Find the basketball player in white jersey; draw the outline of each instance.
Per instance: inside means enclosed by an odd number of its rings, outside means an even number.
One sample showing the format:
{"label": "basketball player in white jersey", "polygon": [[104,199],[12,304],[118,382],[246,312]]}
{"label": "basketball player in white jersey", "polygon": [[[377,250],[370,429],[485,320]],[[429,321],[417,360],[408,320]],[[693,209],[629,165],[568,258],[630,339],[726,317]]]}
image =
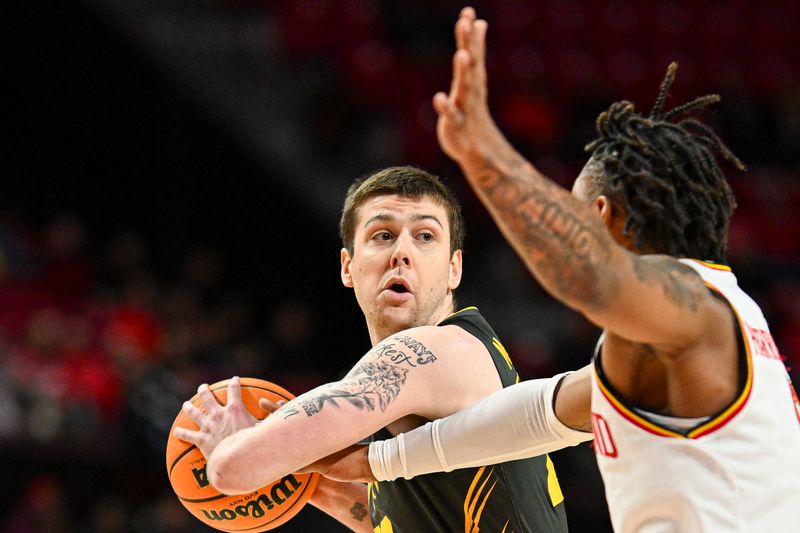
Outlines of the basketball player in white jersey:
{"label": "basketball player in white jersey", "polygon": [[543,176],[508,144],[489,114],[484,59],[487,24],[466,7],[456,26],[457,47],[451,93],[435,95],[439,142],[446,153],[456,161],[502,231],[537,280],[555,297],[604,329],[591,366],[574,373],[521,383],[492,395],[468,409],[395,438],[370,445],[351,454],[314,465],[332,477],[384,480],[532,456],[591,439],[604,481],[612,523],[617,532],[786,532],[800,529],[800,404],[760,308],[738,286],[734,274],[724,265],[728,223],[735,201],[712,152],[742,167],[711,130],[686,114],[719,99],[707,96],[666,112],[664,105],[677,65],[671,64],[651,114],[642,117],[628,101],[615,103],[597,119],[599,138],[586,147],[592,155],[569,193]]}

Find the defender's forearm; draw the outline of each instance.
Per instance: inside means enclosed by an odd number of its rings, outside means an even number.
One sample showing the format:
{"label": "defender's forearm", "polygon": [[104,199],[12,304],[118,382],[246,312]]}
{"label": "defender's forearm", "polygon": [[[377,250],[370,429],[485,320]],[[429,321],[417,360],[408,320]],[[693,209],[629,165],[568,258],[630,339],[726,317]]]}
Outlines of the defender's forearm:
{"label": "defender's forearm", "polygon": [[498,226],[534,276],[553,296],[574,308],[584,311],[598,311],[605,307],[612,292],[615,278],[612,259],[618,258],[620,251],[591,208],[577,200],[566,190],[546,178],[509,146],[504,146],[491,157],[477,157],[468,162],[461,162],[461,167],[471,185],[490,212]]}
{"label": "defender's forearm", "polygon": [[[572,412],[571,422],[576,424],[580,430],[568,426],[558,419],[554,409],[554,396],[564,374],[552,378],[525,381],[496,392],[464,410],[426,424],[389,440],[371,442],[368,459],[375,478],[382,481],[391,481],[401,477],[409,479],[418,475],[529,458],[579,444],[592,438],[591,432],[580,431],[590,427],[590,401],[585,401]],[[577,390],[578,395],[588,398],[591,384],[585,379]],[[576,390],[571,388],[566,394],[576,395]]]}

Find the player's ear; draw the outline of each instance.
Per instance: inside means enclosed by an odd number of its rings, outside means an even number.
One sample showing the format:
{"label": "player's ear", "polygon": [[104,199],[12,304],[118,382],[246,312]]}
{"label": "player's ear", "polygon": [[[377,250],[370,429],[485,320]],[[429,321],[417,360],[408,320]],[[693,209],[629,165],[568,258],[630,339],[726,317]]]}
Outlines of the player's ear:
{"label": "player's ear", "polygon": [[630,250],[635,250],[639,249],[635,245],[635,240],[626,234],[624,229],[626,217],[625,211],[617,204],[613,204],[609,197],[601,195],[595,199],[594,204],[597,208],[600,217],[614,239],[617,243]]}
{"label": "player's ear", "polygon": [[615,212],[611,200],[605,195],[600,195],[593,201],[605,226],[609,228],[613,227]]}
{"label": "player's ear", "polygon": [[459,249],[454,252],[451,257],[448,282],[448,289],[455,290],[460,284],[462,273],[462,251]]}
{"label": "player's ear", "polygon": [[342,248],[340,253],[341,255],[341,271],[340,273],[342,282],[345,287],[352,288],[353,286],[352,277],[350,269],[352,261],[350,254],[346,248]]}

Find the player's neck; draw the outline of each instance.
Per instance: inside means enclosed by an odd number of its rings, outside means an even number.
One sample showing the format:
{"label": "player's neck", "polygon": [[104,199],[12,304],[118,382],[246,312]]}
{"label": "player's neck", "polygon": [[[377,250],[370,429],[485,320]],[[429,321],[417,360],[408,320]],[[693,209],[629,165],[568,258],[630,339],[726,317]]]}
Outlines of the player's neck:
{"label": "player's neck", "polygon": [[425,317],[419,317],[407,321],[395,322],[385,322],[379,323],[368,319],[367,322],[371,345],[375,346],[391,336],[401,331],[416,327],[427,326],[435,326],[455,312],[454,306],[454,302],[452,293],[448,293],[446,297],[436,309]]}

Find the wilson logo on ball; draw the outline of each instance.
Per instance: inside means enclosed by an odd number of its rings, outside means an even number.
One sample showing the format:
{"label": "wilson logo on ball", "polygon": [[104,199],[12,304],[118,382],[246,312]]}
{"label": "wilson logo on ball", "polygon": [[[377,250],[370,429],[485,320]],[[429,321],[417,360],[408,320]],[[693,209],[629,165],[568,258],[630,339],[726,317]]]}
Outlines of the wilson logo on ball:
{"label": "wilson logo on ball", "polygon": [[[301,483],[292,475],[288,475],[272,486],[269,495],[263,494],[248,502],[237,506],[232,509],[214,510],[200,509],[206,518],[213,521],[228,521],[243,517],[261,518],[265,515],[267,511],[271,510],[277,505],[281,505],[286,502],[297,489],[301,487]],[[255,496],[258,491],[244,498]]]}

